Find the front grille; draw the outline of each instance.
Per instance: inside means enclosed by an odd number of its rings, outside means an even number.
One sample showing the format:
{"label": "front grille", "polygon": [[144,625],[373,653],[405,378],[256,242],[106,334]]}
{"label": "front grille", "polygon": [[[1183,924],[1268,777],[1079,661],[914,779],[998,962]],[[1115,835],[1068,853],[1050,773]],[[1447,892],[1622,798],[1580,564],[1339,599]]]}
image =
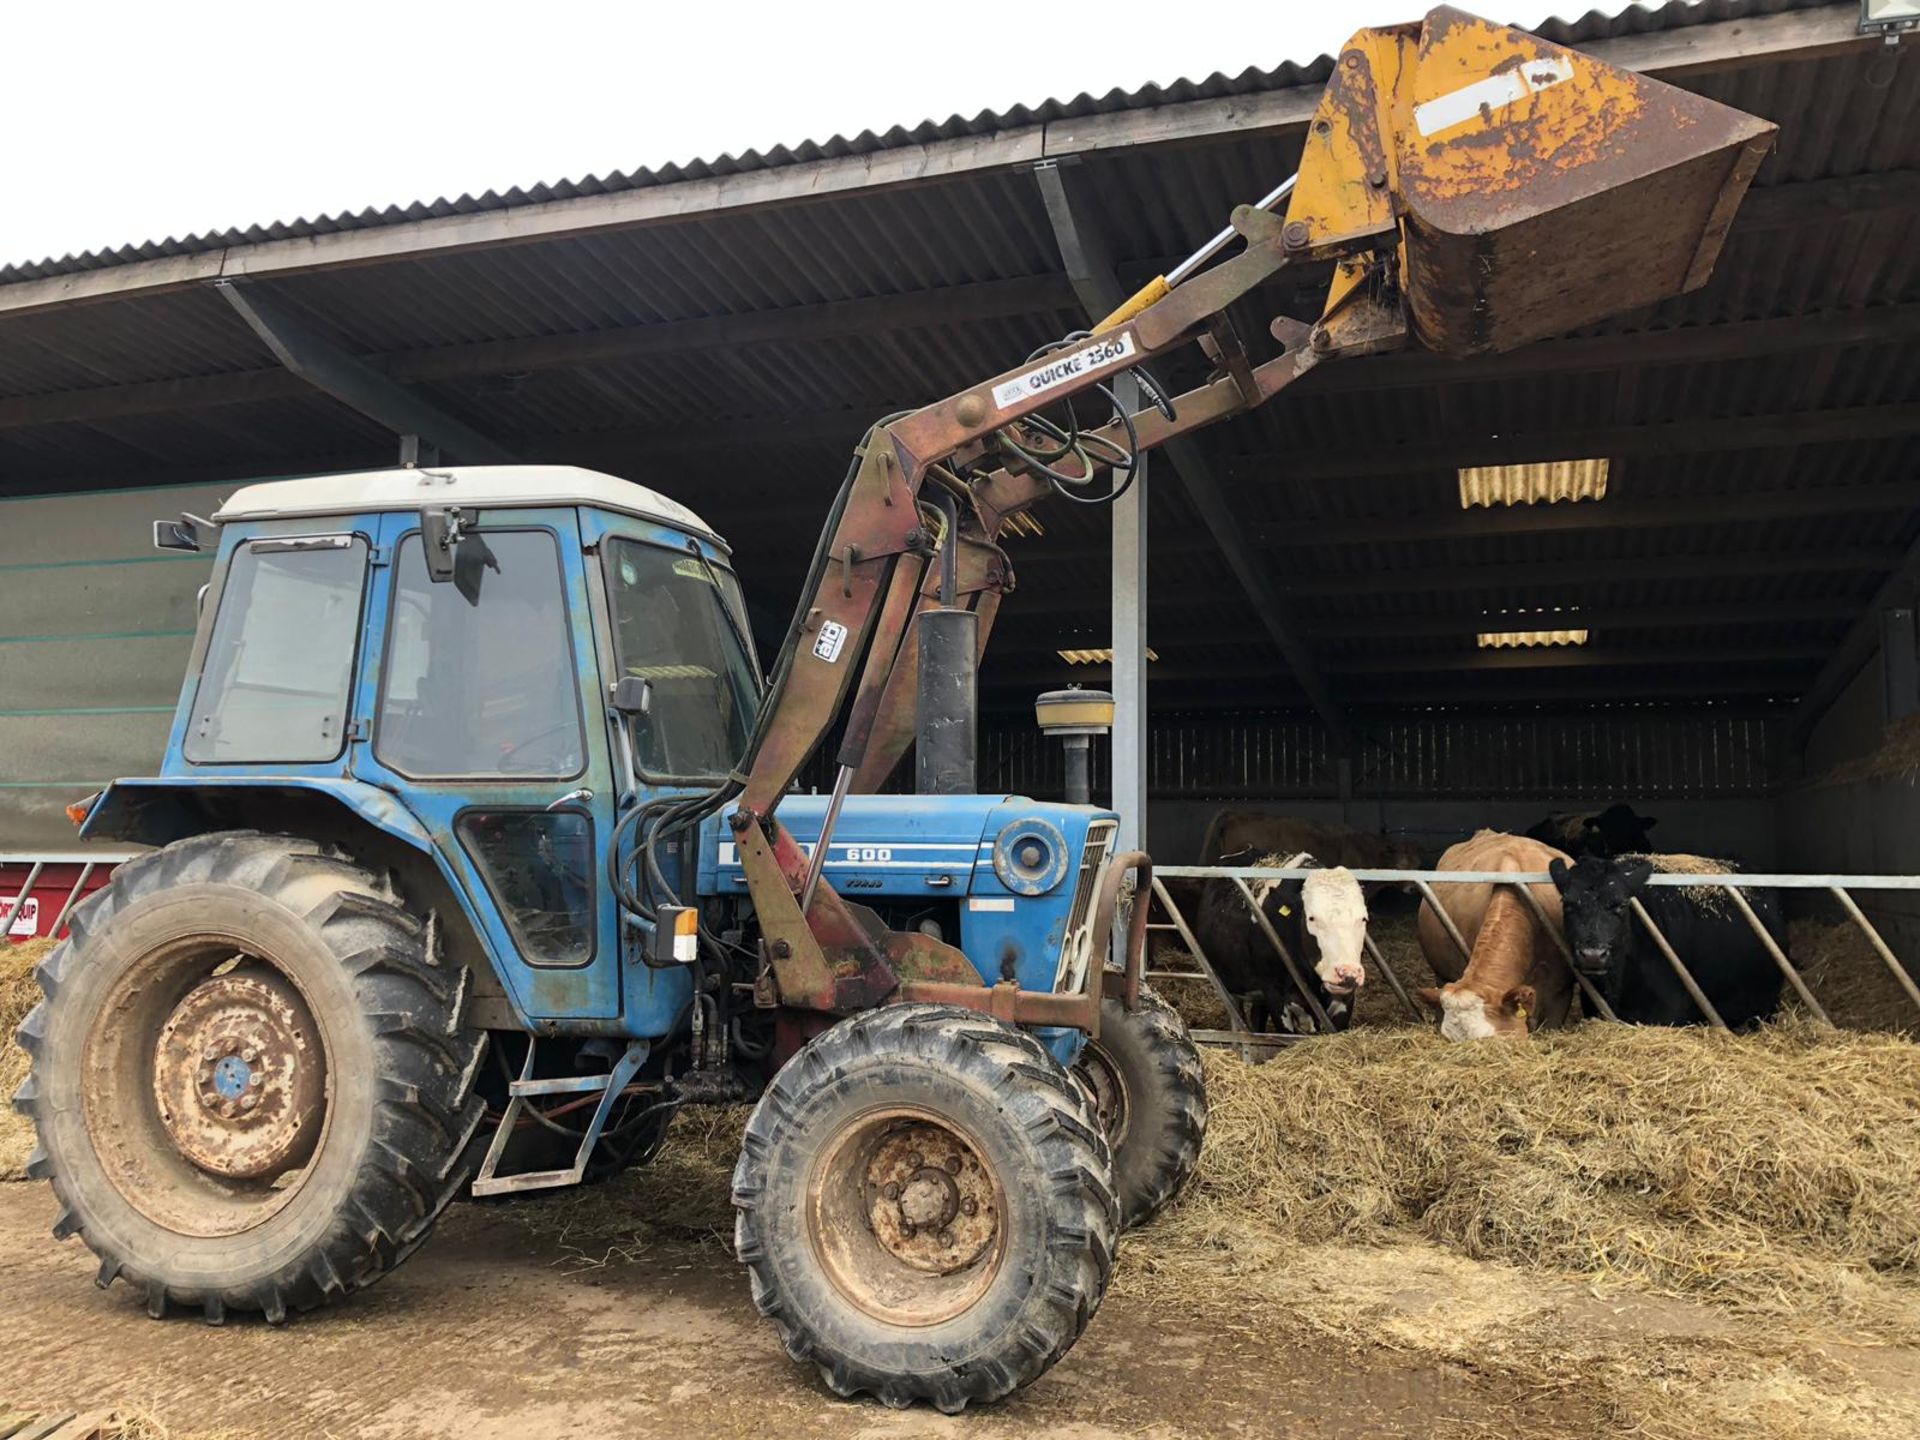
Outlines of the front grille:
{"label": "front grille", "polygon": [[1079,989],[1085,977],[1085,967],[1094,949],[1092,932],[1095,919],[1092,912],[1117,829],[1117,821],[1099,820],[1090,825],[1078,875],[1055,985],[1056,992],[1067,992]]}

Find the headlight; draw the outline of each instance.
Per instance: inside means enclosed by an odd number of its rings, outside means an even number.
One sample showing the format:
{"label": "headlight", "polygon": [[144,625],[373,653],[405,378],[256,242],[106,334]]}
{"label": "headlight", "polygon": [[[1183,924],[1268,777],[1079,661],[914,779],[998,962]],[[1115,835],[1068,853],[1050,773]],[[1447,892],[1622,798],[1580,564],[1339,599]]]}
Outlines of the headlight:
{"label": "headlight", "polygon": [[1045,894],[1059,885],[1066,874],[1068,853],[1065,838],[1056,825],[1041,817],[1028,817],[1011,822],[1000,831],[993,845],[993,864],[996,875],[1008,889],[1019,895],[1034,896]]}

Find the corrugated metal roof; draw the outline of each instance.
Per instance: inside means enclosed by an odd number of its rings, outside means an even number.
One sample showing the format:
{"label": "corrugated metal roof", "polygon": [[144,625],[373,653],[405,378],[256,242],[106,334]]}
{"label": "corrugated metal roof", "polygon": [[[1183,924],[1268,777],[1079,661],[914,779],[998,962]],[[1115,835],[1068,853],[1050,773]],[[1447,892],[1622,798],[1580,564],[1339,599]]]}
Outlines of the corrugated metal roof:
{"label": "corrugated metal roof", "polygon": [[[1219,72],[1200,80],[1187,80],[1040,102],[889,129],[715,157],[483,193],[233,228],[0,267],[0,284],[240,246],[504,209],[867,154],[959,138],[1001,133],[1061,120],[1154,108],[1176,103],[1262,93],[1323,84],[1333,62],[1325,55],[1305,63],[1287,61],[1271,69],[1249,68],[1232,77]],[[1832,0],[1673,0],[1659,7],[1636,5],[1612,17],[1591,11],[1575,20],[1553,19],[1535,28],[1545,39],[1569,45],[1825,5]]]}

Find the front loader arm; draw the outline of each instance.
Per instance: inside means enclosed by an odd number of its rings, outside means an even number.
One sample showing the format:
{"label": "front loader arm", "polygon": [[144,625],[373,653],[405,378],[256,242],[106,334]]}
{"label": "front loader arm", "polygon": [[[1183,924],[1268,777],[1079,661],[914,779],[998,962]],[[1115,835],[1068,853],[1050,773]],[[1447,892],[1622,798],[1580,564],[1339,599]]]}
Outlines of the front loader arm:
{"label": "front loader arm", "polygon": [[[841,1011],[910,983],[966,973],[964,956],[924,936],[893,934],[819,880],[829,836],[848,789],[883,782],[910,743],[915,615],[940,599],[930,570],[939,545],[958,546],[962,582],[949,599],[982,614],[982,637],[1013,572],[996,543],[1009,519],[1048,494],[1054,482],[1034,465],[1036,413],[1191,342],[1201,344],[1216,373],[1195,390],[1086,434],[1101,455],[1134,454],[1261,404],[1324,360],[1396,348],[1413,335],[1442,355],[1508,348],[1695,288],[1708,274],[1732,216],[1775,132],[1767,123],[1536,38],[1442,6],[1417,25],[1362,31],[1344,48],[1306,135],[1299,174],[1262,204],[1291,196],[1283,219],[1253,205],[1235,210],[1230,230],[1093,328],[1031,362],[868,431],[812,593],[796,617],[729,823],[742,838],[742,862],[785,1003]],[[1254,364],[1226,321],[1227,310],[1291,261],[1333,260],[1335,274],[1319,320],[1310,327],[1282,317],[1271,326],[1280,353]],[[815,855],[807,857],[774,817],[781,796],[845,710],[835,789]],[[925,495],[930,484],[949,492],[959,518],[943,527]],[[1236,237],[1245,244],[1234,257],[1200,268]]]}

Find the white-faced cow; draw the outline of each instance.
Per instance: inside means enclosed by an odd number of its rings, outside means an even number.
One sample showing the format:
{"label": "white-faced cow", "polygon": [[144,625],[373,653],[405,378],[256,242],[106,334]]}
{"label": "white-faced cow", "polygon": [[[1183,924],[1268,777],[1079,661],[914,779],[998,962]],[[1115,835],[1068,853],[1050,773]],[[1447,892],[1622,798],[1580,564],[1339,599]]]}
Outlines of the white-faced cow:
{"label": "white-faced cow", "polygon": [[[1424,956],[1444,985],[1419,991],[1420,999],[1441,1013],[1441,1034],[1450,1041],[1494,1037],[1525,1039],[1533,1028],[1563,1025],[1570,1010],[1575,980],[1556,942],[1512,884],[1434,882],[1434,893],[1471,951],[1465,961],[1430,906],[1423,902],[1418,917],[1418,934]],[[1552,863],[1566,864],[1568,856],[1532,838],[1484,830],[1444,852],[1437,867],[1441,871],[1540,873]],[[1561,924],[1559,893],[1544,881],[1527,887],[1539,901],[1552,925]]]}
{"label": "white-faced cow", "polygon": [[[1727,1025],[1739,1030],[1776,1014],[1784,978],[1764,946],[1725,892],[1705,886],[1649,886],[1650,876],[1661,871],[1699,873],[1704,868],[1730,870],[1730,864],[1705,865],[1694,857],[1638,855],[1608,858],[1588,854],[1572,865],[1558,860],[1549,868],[1563,904],[1566,935],[1576,963],[1606,998],[1622,1022],[1670,1026],[1706,1023],[1704,1017],[1643,925],[1632,915],[1630,902],[1636,896]],[[1749,888],[1742,893],[1770,936],[1786,953],[1786,932],[1777,891]]]}
{"label": "white-faced cow", "polygon": [[1658,822],[1657,817],[1640,816],[1629,804],[1617,802],[1600,810],[1579,812],[1554,812],[1525,831],[1526,837],[1554,846],[1572,855],[1594,854],[1615,855],[1644,853],[1652,849],[1649,833]]}
{"label": "white-faced cow", "polygon": [[[1350,1021],[1353,995],[1365,983],[1364,946],[1367,912],[1362,889],[1345,867],[1315,868],[1306,879],[1248,881],[1255,902],[1295,960],[1317,985],[1320,1003],[1334,1029],[1345,1029]],[[1212,877],[1201,884],[1192,921],[1195,939],[1227,989],[1237,995],[1253,994],[1257,1001],[1247,1017],[1255,1029],[1274,1028],[1291,1033],[1308,1033],[1318,1028],[1309,1005],[1233,880]],[[1222,857],[1221,863],[1235,868],[1289,868],[1312,863],[1311,857],[1239,854]]]}

